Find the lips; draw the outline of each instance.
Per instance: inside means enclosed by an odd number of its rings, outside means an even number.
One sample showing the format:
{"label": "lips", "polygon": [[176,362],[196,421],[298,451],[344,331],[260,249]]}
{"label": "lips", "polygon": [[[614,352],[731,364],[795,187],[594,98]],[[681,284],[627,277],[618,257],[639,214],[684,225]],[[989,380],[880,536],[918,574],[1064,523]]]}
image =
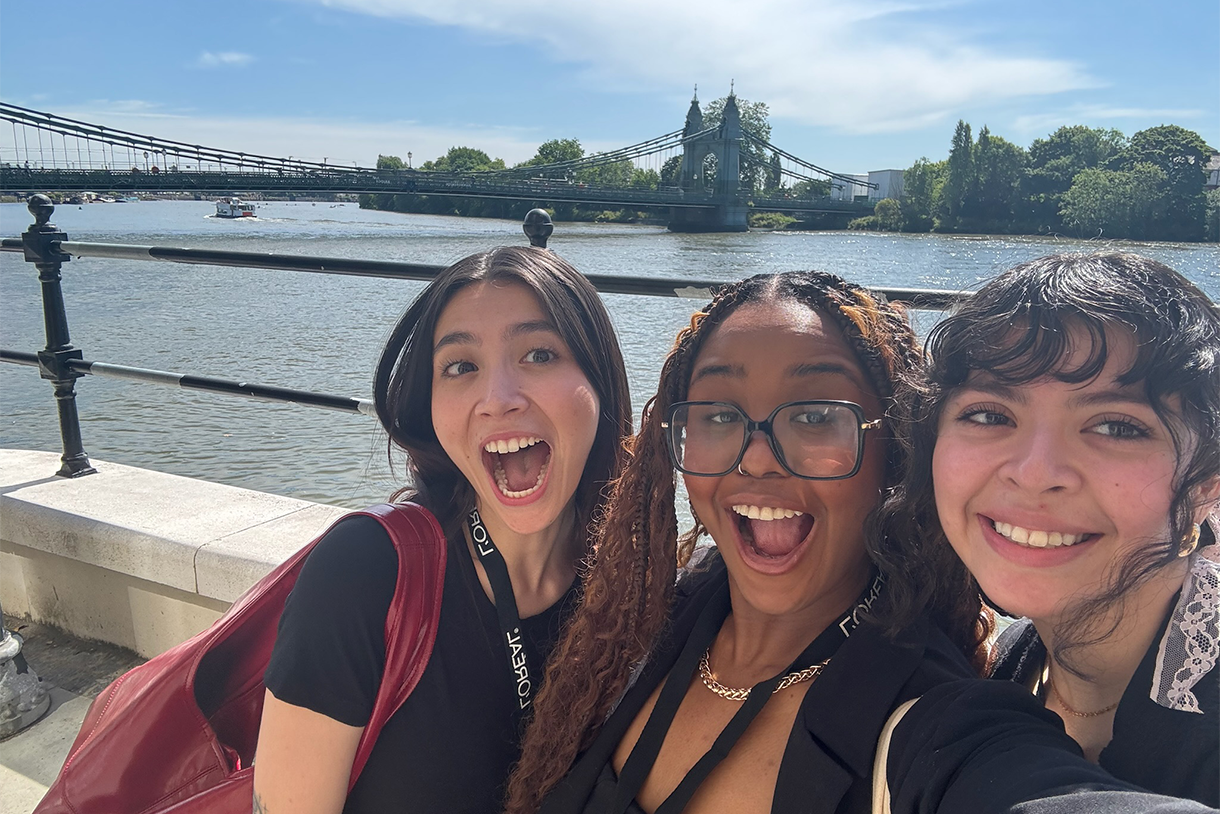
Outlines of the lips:
{"label": "lips", "polygon": [[549,444],[536,436],[522,435],[497,439],[486,442],[483,447],[484,463],[501,497],[513,501],[526,499],[538,493],[543,487],[550,467],[551,451]]}
{"label": "lips", "polygon": [[732,506],[732,510],[737,516],[737,528],[744,547],[757,558],[770,561],[777,566],[792,557],[809,537],[814,525],[813,517],[803,512],[787,508],[749,504],[737,504]]}
{"label": "lips", "polygon": [[1084,541],[1096,535],[1029,529],[1000,521],[991,520],[992,527],[1000,535],[1018,545],[1030,548],[1057,548],[1067,546],[1071,546]]}

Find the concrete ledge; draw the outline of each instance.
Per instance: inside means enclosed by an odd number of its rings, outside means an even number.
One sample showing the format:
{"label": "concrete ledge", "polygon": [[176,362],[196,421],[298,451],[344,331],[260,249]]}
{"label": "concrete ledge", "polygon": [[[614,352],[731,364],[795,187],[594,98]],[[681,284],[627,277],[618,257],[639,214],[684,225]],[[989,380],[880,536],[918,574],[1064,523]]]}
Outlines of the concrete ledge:
{"label": "concrete ledge", "polygon": [[344,509],[94,460],[98,474],[75,479],[56,478],[59,454],[19,450],[0,450],[0,602],[6,612],[53,625],[79,636],[111,642],[150,657],[202,630],[250,585],[344,514]]}

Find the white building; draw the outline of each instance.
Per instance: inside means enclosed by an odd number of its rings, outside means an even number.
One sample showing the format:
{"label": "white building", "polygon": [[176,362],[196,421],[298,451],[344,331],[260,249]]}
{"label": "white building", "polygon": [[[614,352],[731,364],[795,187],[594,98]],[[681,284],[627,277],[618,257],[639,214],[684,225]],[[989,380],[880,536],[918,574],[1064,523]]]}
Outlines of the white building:
{"label": "white building", "polygon": [[843,177],[853,180],[845,181],[840,178],[830,178],[831,188],[830,197],[835,200],[852,201],[858,196],[866,196],[869,192],[867,185],[870,176],[864,174],[848,174]]}
{"label": "white building", "polygon": [[867,191],[869,200],[873,202],[888,198],[900,199],[903,193],[904,171],[895,169],[869,171],[867,178],[868,182],[876,187],[869,187]]}

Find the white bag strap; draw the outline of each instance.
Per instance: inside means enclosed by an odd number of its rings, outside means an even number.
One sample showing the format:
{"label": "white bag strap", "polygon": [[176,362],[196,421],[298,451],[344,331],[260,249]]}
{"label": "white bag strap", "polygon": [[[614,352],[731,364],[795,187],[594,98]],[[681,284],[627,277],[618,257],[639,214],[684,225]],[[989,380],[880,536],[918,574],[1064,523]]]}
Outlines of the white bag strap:
{"label": "white bag strap", "polygon": [[895,709],[887,721],[879,736],[873,772],[872,814],[891,814],[890,795],[887,777],[887,764],[890,745],[894,729],[909,710],[920,698],[916,697],[905,702]]}

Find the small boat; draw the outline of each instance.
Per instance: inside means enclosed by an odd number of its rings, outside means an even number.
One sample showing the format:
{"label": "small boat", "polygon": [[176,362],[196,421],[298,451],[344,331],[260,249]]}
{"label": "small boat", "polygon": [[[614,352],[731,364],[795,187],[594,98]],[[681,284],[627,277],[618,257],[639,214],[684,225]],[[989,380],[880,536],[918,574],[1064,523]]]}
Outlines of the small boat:
{"label": "small boat", "polygon": [[216,216],[223,218],[232,218],[255,217],[255,207],[253,203],[245,202],[237,198],[224,198],[216,202]]}

